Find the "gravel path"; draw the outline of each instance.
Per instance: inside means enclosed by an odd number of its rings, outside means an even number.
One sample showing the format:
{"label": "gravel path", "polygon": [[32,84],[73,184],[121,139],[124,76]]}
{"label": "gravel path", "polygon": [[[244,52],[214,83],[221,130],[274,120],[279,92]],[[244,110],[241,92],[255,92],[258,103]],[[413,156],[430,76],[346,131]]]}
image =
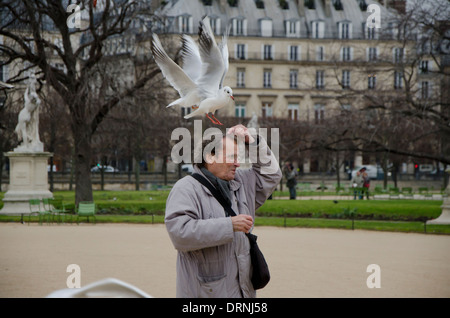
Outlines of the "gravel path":
{"label": "gravel path", "polygon": [[[259,244],[267,259],[271,272],[272,279],[267,287],[257,293],[259,297],[413,297],[450,297],[450,236],[349,230],[258,227],[253,232],[258,235]],[[79,264],[81,272],[81,286],[112,276],[133,285],[155,297],[175,297],[176,253],[163,225],[93,224],[40,226],[36,224],[26,225],[15,223],[0,223],[0,297],[44,297],[56,290],[67,288],[66,281],[70,274],[66,270],[69,264]],[[369,264],[377,264],[380,269],[380,288],[368,288],[366,281],[372,273],[366,271]]]}

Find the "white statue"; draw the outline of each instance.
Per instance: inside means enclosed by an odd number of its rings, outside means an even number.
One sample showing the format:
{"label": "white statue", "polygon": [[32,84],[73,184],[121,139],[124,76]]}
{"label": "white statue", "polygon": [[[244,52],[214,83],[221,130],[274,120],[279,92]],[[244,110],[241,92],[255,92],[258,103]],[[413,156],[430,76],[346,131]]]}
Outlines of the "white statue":
{"label": "white statue", "polygon": [[18,123],[15,129],[18,136],[19,142],[21,139],[22,143],[13,151],[24,152],[43,152],[43,143],[40,141],[38,127],[39,129],[39,107],[41,102],[36,92],[36,78],[33,72],[30,76],[29,85],[26,90],[24,96],[25,103],[24,107],[20,112],[18,118]]}

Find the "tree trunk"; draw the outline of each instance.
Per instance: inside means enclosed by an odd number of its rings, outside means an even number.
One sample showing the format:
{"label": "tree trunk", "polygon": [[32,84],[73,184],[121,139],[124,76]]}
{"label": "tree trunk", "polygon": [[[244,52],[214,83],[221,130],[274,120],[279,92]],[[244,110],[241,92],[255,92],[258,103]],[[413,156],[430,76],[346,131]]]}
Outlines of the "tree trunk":
{"label": "tree trunk", "polygon": [[392,176],[394,183],[394,187],[397,188],[398,188],[398,179],[399,163],[397,162],[395,162],[392,167],[393,168],[392,171]]}
{"label": "tree trunk", "polygon": [[3,152],[0,151],[0,192],[2,192],[2,177],[3,173],[4,159]]}
{"label": "tree trunk", "polygon": [[49,176],[49,180],[50,192],[54,193],[54,180],[53,169],[54,165],[53,156],[50,157],[50,162],[49,167],[50,165]]}
{"label": "tree trunk", "polygon": [[90,139],[91,139],[90,128],[88,124],[81,124],[73,130],[75,149],[75,203],[77,206],[79,202],[86,201],[93,201],[92,185],[90,167],[92,153]]}
{"label": "tree trunk", "polygon": [[137,158],[135,157],[134,158],[135,177],[135,190],[138,191],[140,190],[140,164]]}
{"label": "tree trunk", "polygon": [[387,161],[385,154],[382,159],[381,166],[384,174],[383,179],[383,189],[387,189],[388,176]]}
{"label": "tree trunk", "polygon": [[69,190],[72,191],[73,189],[74,169],[75,171],[75,154],[74,149],[72,149],[71,158],[70,177],[69,186]]}
{"label": "tree trunk", "polygon": [[104,184],[105,168],[107,164],[107,161],[105,156],[102,156],[100,171],[101,177],[101,191],[104,191]]}
{"label": "tree trunk", "polygon": [[162,174],[163,172],[164,185],[167,185],[167,161],[168,157],[169,156],[165,155],[163,157]]}
{"label": "tree trunk", "polygon": [[339,156],[340,152],[338,151],[336,151],[336,162],[335,166],[336,168],[337,182],[337,186],[340,187],[340,168],[341,164],[339,158],[341,157]]}

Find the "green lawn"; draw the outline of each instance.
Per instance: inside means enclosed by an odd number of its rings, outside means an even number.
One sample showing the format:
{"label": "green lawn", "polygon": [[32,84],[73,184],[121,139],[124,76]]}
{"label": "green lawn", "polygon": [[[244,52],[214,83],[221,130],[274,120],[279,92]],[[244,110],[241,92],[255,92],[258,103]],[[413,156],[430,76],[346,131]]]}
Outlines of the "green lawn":
{"label": "green lawn", "polygon": [[421,222],[405,222],[356,220],[353,223],[352,220],[336,219],[310,218],[302,218],[258,217],[256,219],[256,226],[267,226],[290,227],[315,228],[353,229],[355,229],[401,232],[432,233],[437,234],[450,234],[450,225],[427,225]]}
{"label": "green lawn", "polygon": [[261,207],[257,210],[257,214],[261,216],[274,216],[287,215],[291,217],[341,218],[345,217],[345,209],[356,210],[356,218],[364,219],[387,220],[419,220],[436,218],[440,215],[442,202],[443,201],[425,200],[339,200],[335,201],[331,200],[322,199],[320,200],[269,200]]}
{"label": "green lawn", "polygon": [[[352,229],[352,224],[355,229],[379,230],[413,232],[425,232],[424,221],[438,217],[441,212],[442,201],[423,200],[338,200],[334,202],[324,197],[319,200],[291,200],[277,199],[269,200],[256,211],[257,217],[255,222],[257,226],[273,226]],[[166,199],[169,194],[169,190],[156,190],[152,191],[94,191],[93,196],[98,208],[96,219],[98,223],[163,223]],[[70,209],[74,207],[74,191],[55,191],[54,196],[61,196]],[[450,225],[429,225],[425,227],[427,233],[443,233],[450,234]],[[0,222],[20,221],[20,217],[15,216],[0,216]],[[4,193],[0,193],[0,209],[3,205],[2,200]],[[38,221],[36,216],[32,221]],[[24,221],[29,221],[27,216]]]}

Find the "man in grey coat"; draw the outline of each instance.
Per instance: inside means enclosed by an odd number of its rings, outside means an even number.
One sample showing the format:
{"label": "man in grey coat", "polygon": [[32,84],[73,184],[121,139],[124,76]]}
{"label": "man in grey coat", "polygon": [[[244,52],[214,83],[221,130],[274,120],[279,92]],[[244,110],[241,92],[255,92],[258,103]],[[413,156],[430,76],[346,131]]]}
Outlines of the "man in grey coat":
{"label": "man in grey coat", "polygon": [[[202,162],[194,164],[194,171],[204,177],[216,187],[231,204],[236,216],[226,217],[225,210],[206,187],[191,176],[184,177],[175,184],[168,197],[166,206],[165,225],[174,246],[178,251],[177,262],[176,297],[215,297],[226,298],[257,297],[251,282],[251,272],[250,245],[246,234],[252,229],[255,216],[255,210],[262,205],[275,189],[282,176],[277,160],[261,136],[252,137],[244,125],[238,125],[229,129],[227,136],[219,138],[220,146],[213,148],[211,152],[204,151]],[[258,147],[258,161],[249,169],[237,169],[240,165],[237,159],[237,144],[232,135],[243,138],[251,154],[251,147]],[[262,156],[269,160],[261,160]]]}

